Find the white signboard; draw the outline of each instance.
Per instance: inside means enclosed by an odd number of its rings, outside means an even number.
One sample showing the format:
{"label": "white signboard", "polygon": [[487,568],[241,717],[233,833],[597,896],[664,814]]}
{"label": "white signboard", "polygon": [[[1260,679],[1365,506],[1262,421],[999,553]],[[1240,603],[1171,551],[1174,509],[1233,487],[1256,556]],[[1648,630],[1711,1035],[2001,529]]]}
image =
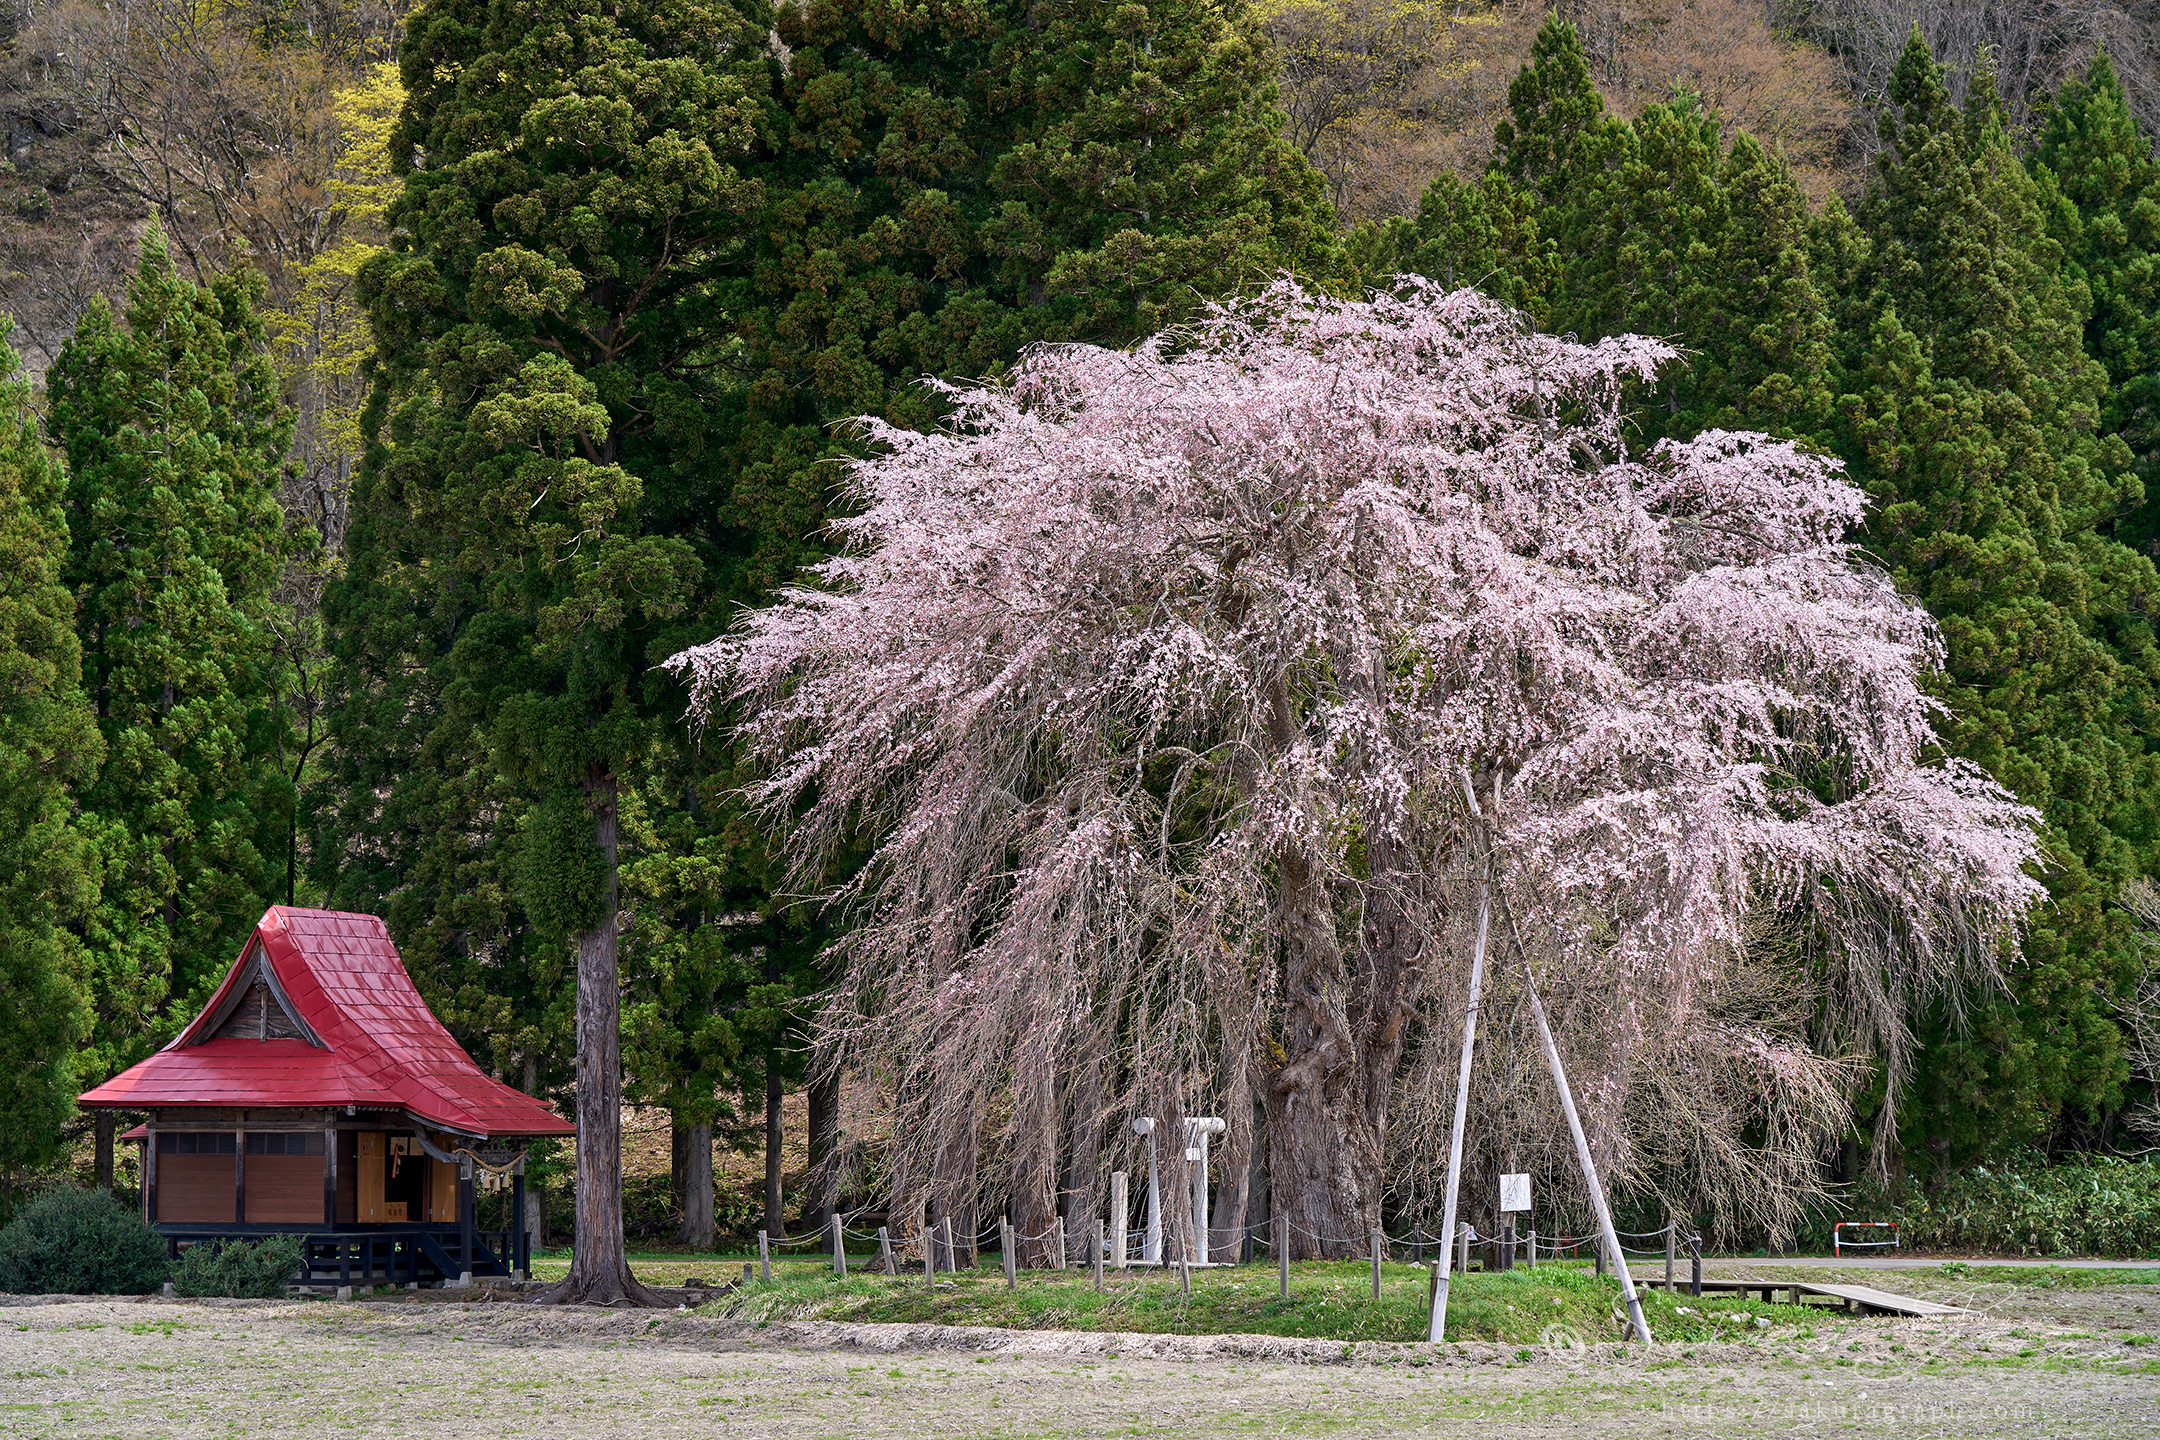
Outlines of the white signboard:
{"label": "white signboard", "polygon": [[1498,1210],[1504,1213],[1516,1213],[1527,1212],[1532,1210],[1530,1176],[1526,1174],[1503,1174],[1500,1178],[1500,1198]]}

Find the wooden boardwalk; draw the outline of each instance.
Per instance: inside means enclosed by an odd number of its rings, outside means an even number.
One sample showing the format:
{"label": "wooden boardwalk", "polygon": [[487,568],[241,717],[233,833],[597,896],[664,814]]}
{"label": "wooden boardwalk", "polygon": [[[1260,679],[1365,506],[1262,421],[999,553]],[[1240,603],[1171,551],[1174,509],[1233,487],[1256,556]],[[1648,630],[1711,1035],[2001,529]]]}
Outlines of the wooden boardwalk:
{"label": "wooden boardwalk", "polygon": [[[1723,1293],[1758,1294],[1764,1303],[1779,1303],[1782,1291],[1785,1303],[1808,1304],[1810,1296],[1825,1297],[1842,1303],[1850,1312],[1862,1314],[1895,1314],[1909,1316],[1954,1316],[1969,1313],[1961,1308],[1897,1294],[1862,1285],[1842,1284],[1786,1278],[1772,1280],[1758,1279],[1704,1279],[1701,1289],[1704,1294]],[[1664,1288],[1663,1274],[1635,1276],[1637,1283],[1647,1287]],[[1686,1293],[1690,1283],[1676,1276],[1675,1293]]]}

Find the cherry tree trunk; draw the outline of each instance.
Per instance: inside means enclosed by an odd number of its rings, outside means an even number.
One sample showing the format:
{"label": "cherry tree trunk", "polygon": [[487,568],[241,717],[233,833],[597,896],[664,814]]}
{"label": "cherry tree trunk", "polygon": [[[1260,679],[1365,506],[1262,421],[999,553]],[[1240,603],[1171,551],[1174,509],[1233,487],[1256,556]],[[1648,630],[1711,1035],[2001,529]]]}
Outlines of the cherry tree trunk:
{"label": "cherry tree trunk", "polygon": [[577,1046],[576,1228],[572,1265],[567,1278],[538,1296],[545,1303],[631,1304],[660,1305],[663,1299],[635,1280],[627,1264],[623,1229],[620,1129],[621,1090],[618,940],[617,817],[617,778],[611,771],[595,766],[585,784],[595,823],[595,842],[604,857],[604,892],[601,916],[595,928],[577,936],[576,1042]]}
{"label": "cherry tree trunk", "polygon": [[1286,958],[1282,1055],[1263,1085],[1268,1124],[1267,1143],[1271,1210],[1290,1218],[1292,1258],[1347,1258],[1368,1253],[1370,1231],[1379,1227],[1388,1108],[1403,1050],[1418,935],[1390,888],[1399,874],[1391,844],[1368,842],[1373,874],[1364,909],[1354,978],[1340,950],[1326,896],[1304,857],[1287,855],[1280,861]]}
{"label": "cherry tree trunk", "polygon": [[1254,1105],[1250,1082],[1249,1058],[1240,1049],[1225,1067],[1229,1072],[1222,1109],[1227,1128],[1210,1159],[1214,1187],[1210,1203],[1209,1243],[1211,1259],[1234,1262],[1239,1259],[1251,1198],[1252,1158],[1260,1143],[1253,1126]]}
{"label": "cherry tree trunk", "polygon": [[1103,1068],[1100,1062],[1085,1057],[1075,1068],[1069,1091],[1069,1125],[1061,1206],[1068,1239],[1068,1255],[1077,1254],[1078,1237],[1087,1236],[1092,1244],[1092,1227],[1101,1205],[1101,1153],[1104,1123],[1103,1108]]}
{"label": "cherry tree trunk", "polygon": [[[938,1242],[943,1245],[945,1221],[950,1221],[952,1246],[949,1263],[958,1269],[970,1269],[975,1265],[977,1229],[978,1141],[977,1119],[971,1107],[955,1106],[946,1115],[932,1180],[931,1220],[938,1228]],[[948,1257],[941,1252],[940,1265],[948,1263]]]}
{"label": "cherry tree trunk", "polygon": [[838,1203],[838,1148],[839,1076],[817,1071],[807,1087],[808,1161],[805,1182],[803,1229],[827,1230]]}
{"label": "cherry tree trunk", "polygon": [[1058,1213],[1056,1205],[1059,1107],[1057,1100],[1054,1065],[1042,1056],[1024,1052],[1015,1080],[1012,1169],[1013,1221],[1020,1265],[1036,1268],[1054,1263],[1054,1238],[1051,1233]]}

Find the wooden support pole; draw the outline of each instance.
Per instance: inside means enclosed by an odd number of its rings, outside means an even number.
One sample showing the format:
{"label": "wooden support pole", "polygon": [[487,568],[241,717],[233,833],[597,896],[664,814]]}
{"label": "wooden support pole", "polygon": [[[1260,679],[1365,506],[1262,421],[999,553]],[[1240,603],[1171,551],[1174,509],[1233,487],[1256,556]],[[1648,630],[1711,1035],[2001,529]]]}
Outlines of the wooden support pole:
{"label": "wooden support pole", "polygon": [[1054,1238],[1054,1263],[1057,1270],[1062,1273],[1067,1269],[1067,1253],[1065,1227],[1063,1217],[1060,1213],[1054,1220],[1053,1228]]}
{"label": "wooden support pole", "polygon": [[927,1201],[919,1214],[918,1238],[921,1249],[926,1288],[935,1287],[936,1235],[927,1218]]}
{"label": "wooden support pole", "polygon": [[1009,1290],[1016,1289],[1016,1261],[1013,1228],[1009,1217],[1000,1217],[1000,1231],[1003,1266],[1006,1282]]}
{"label": "wooden support pole", "polygon": [[1129,1248],[1129,1215],[1126,1171],[1116,1171],[1110,1176],[1109,1207],[1109,1262],[1112,1268],[1121,1270],[1127,1267]]}
{"label": "wooden support pole", "polygon": [[1537,1247],[1537,1233],[1534,1228],[1527,1231],[1527,1264],[1534,1269],[1538,1262]]}
{"label": "wooden support pole", "polygon": [[1103,1222],[1098,1219],[1095,1224],[1092,1270],[1095,1288],[1100,1292],[1103,1287],[1104,1254],[1105,1246],[1105,1228]]}
{"label": "wooden support pole", "polygon": [[881,1225],[877,1231],[879,1255],[884,1273],[891,1277],[897,1275],[896,1262],[889,1235],[888,1227]]}
{"label": "wooden support pole", "polygon": [[1371,1285],[1373,1299],[1377,1302],[1381,1297],[1381,1269],[1385,1243],[1383,1232],[1376,1228],[1370,1233],[1371,1257]]}
{"label": "wooden support pole", "polygon": [[1181,1245],[1179,1257],[1179,1269],[1181,1285],[1181,1299],[1189,1301],[1190,1287],[1189,1259]]}
{"label": "wooden support pole", "polygon": [[1442,1281],[1446,1266],[1445,1260],[1437,1260],[1430,1263],[1430,1277],[1428,1297],[1429,1314],[1426,1341],[1436,1343],[1443,1338],[1445,1329],[1445,1317],[1440,1308],[1445,1292]]}
{"label": "wooden support pole", "polygon": [[1664,1273],[1664,1286],[1669,1296],[1675,1292],[1675,1277],[1677,1234],[1677,1221],[1669,1215],[1665,1234]]}
{"label": "wooden support pole", "polygon": [[[1458,1069],[1458,1081],[1451,1127],[1441,1230],[1443,1237],[1453,1237],[1457,1221],[1467,1109],[1489,928],[1491,901],[1490,839],[1468,770],[1462,773],[1462,787],[1477,833],[1477,843],[1489,852],[1481,864],[1479,912],[1469,982],[1469,990]],[[1435,1300],[1435,1310],[1444,1320],[1448,1279],[1443,1270],[1440,1293]],[[1496,807],[1499,799],[1499,780],[1494,781]]]}
{"label": "wooden support pole", "polygon": [[832,1268],[836,1277],[845,1278],[847,1273],[842,1221],[838,1213],[830,1213],[828,1218],[831,1232]]}
{"label": "wooden support pole", "polygon": [[942,1221],[942,1226],[947,1273],[957,1273],[957,1255],[953,1234],[951,1217],[949,1213]]}
{"label": "wooden support pole", "polygon": [[1466,1222],[1461,1222],[1456,1232],[1456,1268],[1467,1275],[1470,1261],[1471,1240],[1475,1230]]}
{"label": "wooden support pole", "polygon": [[1287,1299],[1290,1275],[1289,1219],[1287,1211],[1279,1211],[1275,1217],[1276,1232],[1274,1244],[1279,1272],[1279,1298]]}
{"label": "wooden support pole", "polygon": [[1690,1246],[1691,1268],[1691,1296],[1699,1298],[1702,1293],[1702,1262],[1699,1232],[1695,1232],[1691,1222]]}
{"label": "wooden support pole", "polygon": [[772,1278],[768,1233],[761,1229],[757,1233],[760,1273],[762,1281],[769,1284]]}
{"label": "wooden support pole", "polygon": [[1622,1254],[1596,1167],[1545,1011],[1536,988],[1534,974],[1517,935],[1516,943],[1523,970],[1525,993],[1540,1040],[1548,1060],[1600,1230],[1600,1254],[1609,1251],[1615,1259],[1632,1329],[1646,1346],[1653,1339],[1643,1316],[1640,1300]]}

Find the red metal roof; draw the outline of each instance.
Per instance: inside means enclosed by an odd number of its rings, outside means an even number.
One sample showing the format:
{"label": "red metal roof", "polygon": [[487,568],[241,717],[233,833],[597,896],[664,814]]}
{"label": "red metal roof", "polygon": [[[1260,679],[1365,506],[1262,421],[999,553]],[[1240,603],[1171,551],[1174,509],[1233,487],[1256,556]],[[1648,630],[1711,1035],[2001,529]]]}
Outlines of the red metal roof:
{"label": "red metal roof", "polygon": [[[475,1136],[572,1135],[576,1128],[543,1103],[484,1075],[426,1007],[377,916],[272,906],[206,1008],[173,1042],[143,1062],[79,1097],[85,1107],[136,1109],[189,1106],[265,1108],[341,1106],[405,1109],[425,1123]],[[257,945],[299,1020],[324,1043],[319,1047],[303,1039],[197,1038],[208,1031],[229,994],[250,973]]]}

